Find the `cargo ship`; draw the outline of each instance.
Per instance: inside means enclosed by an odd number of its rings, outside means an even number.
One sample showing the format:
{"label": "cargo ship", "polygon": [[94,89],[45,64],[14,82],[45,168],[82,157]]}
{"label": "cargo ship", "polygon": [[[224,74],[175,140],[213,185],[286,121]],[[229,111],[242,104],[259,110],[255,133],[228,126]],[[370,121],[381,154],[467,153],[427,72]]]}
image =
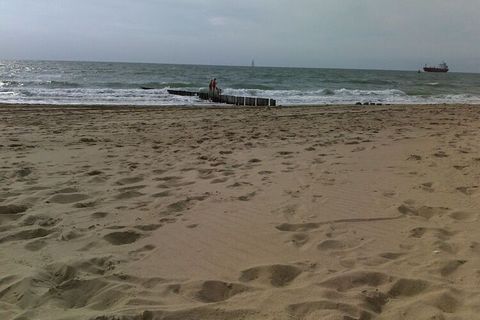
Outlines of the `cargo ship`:
{"label": "cargo ship", "polygon": [[449,68],[445,62],[442,62],[441,64],[435,67],[433,67],[425,65],[423,69],[426,72],[432,72],[445,73],[449,71]]}

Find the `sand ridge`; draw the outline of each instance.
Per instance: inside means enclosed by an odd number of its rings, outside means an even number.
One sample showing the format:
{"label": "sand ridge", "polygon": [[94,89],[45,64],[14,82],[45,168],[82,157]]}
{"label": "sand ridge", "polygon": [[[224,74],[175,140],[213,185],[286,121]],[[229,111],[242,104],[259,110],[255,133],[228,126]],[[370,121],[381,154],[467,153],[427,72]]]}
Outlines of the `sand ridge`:
{"label": "sand ridge", "polygon": [[480,139],[478,135],[480,110],[477,106],[429,106],[307,107],[267,109],[82,107],[0,106],[0,318],[5,319],[355,319],[474,319],[480,310],[480,256],[479,217]]}

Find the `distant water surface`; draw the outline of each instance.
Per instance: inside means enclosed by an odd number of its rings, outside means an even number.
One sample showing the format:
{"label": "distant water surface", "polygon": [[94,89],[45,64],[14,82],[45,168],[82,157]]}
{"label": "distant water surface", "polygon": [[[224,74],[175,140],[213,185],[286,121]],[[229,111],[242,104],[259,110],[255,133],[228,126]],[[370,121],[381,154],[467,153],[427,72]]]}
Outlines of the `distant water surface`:
{"label": "distant water surface", "polygon": [[[0,103],[79,104],[105,104],[150,105],[193,105],[206,103],[195,97],[181,97],[168,94],[167,89],[176,89],[196,91],[207,88],[210,78],[216,77],[225,94],[274,98],[281,105],[312,104],[349,104],[359,102],[389,103],[393,104],[430,103],[480,103],[480,74],[454,73],[422,73],[403,71],[289,68],[209,66],[129,63],[111,63],[36,61],[0,61]],[[149,87],[153,90],[145,90],[140,87]]]}

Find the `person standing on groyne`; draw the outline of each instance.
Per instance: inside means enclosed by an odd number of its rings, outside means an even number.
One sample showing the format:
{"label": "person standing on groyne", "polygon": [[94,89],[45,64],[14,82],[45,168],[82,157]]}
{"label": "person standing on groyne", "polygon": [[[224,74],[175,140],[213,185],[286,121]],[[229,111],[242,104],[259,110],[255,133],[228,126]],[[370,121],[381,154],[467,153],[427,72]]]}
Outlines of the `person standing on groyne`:
{"label": "person standing on groyne", "polygon": [[218,97],[220,93],[220,89],[218,88],[217,87],[217,82],[216,78],[215,78],[211,80],[209,84],[209,95],[210,99],[214,99],[218,98]]}

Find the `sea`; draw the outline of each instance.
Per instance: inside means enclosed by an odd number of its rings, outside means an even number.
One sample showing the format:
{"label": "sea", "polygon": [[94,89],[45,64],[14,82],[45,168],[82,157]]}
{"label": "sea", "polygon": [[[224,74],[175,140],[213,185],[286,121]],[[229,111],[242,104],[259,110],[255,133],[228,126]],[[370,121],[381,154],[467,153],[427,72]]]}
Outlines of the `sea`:
{"label": "sea", "polygon": [[224,94],[242,96],[262,97],[276,99],[278,105],[288,106],[297,105],[319,105],[369,103],[396,104],[436,104],[441,103],[452,104],[463,103],[480,104],[480,74],[451,72],[447,73],[420,73],[416,70],[411,71],[363,70],[339,69],[233,66],[184,65],[166,64],[90,62],[44,61],[0,61],[0,103],[29,104],[136,105],[148,105],[161,106],[184,105],[189,106],[209,104],[195,97],[185,97],[168,94],[167,89],[195,91],[206,90],[211,79],[215,77]]}

